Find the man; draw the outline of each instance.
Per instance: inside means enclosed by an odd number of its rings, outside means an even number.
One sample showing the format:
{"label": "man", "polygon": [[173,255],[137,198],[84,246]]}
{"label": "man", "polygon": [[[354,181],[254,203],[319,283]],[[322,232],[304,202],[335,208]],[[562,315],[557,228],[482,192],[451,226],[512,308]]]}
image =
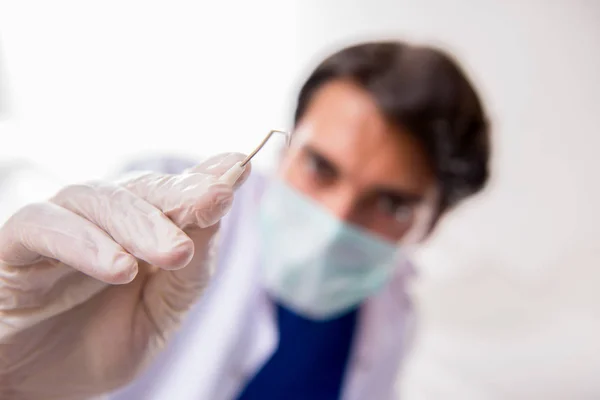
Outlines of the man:
{"label": "man", "polygon": [[[318,66],[300,90],[291,143],[283,155],[276,177],[268,179],[245,172],[236,185],[246,182],[233,199],[233,188],[218,179],[244,156],[233,154],[210,159],[180,175],[147,174],[113,184],[101,183],[67,187],[48,202],[25,207],[0,230],[1,308],[0,398],[82,399],[108,392],[134,381],[114,398],[141,399],[385,399],[393,397],[393,386],[405,349],[403,341],[411,311],[404,290],[410,272],[409,255],[414,246],[425,239],[444,212],[484,186],[488,175],[489,140],[487,121],[475,91],[455,62],[438,50],[395,42],[377,42],[352,46],[332,55]],[[214,249],[218,250],[216,273],[210,283]],[[149,372],[135,380],[148,364]],[[154,358],[172,340],[166,351]]]}

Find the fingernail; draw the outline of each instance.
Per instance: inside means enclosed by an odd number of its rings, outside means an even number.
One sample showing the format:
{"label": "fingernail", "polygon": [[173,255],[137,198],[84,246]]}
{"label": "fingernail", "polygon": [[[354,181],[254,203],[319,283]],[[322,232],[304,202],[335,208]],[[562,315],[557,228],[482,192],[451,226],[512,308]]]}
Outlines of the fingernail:
{"label": "fingernail", "polygon": [[130,283],[136,276],[138,272],[138,268],[137,261],[134,257],[127,253],[119,252],[112,263],[113,269],[111,272],[115,283],[119,284],[119,283],[123,284]]}
{"label": "fingernail", "polygon": [[172,263],[172,268],[170,268],[175,270],[183,268],[188,265],[191,261],[193,257],[194,253],[194,244],[192,240],[187,236],[183,236],[182,238],[176,241],[173,245],[172,254],[173,254]]}

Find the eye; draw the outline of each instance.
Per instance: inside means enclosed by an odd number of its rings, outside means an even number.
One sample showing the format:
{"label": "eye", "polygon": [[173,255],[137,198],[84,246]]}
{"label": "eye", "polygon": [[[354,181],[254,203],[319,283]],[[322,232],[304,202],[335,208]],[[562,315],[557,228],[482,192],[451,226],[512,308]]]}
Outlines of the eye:
{"label": "eye", "polygon": [[336,168],[324,158],[316,154],[308,154],[306,160],[306,165],[311,174],[315,176],[318,180],[329,181],[335,178],[337,174]]}
{"label": "eye", "polygon": [[410,222],[413,216],[414,208],[412,204],[401,199],[390,196],[381,196],[377,202],[377,206],[379,211],[388,217],[396,220],[397,222],[402,223]]}

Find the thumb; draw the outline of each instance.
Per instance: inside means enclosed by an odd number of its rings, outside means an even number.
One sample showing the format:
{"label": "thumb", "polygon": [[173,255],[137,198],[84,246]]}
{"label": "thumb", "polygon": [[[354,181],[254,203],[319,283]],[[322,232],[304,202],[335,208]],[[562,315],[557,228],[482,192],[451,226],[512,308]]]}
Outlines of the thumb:
{"label": "thumb", "polygon": [[[188,169],[184,172],[192,173],[197,172],[209,174],[219,178],[229,171],[231,167],[237,163],[245,160],[246,156],[240,153],[223,153],[208,158],[201,162],[195,166]],[[246,180],[250,174],[251,170],[251,165],[249,162],[244,168],[242,175],[239,177],[234,185],[234,189],[238,189]]]}
{"label": "thumb", "polygon": [[233,188],[227,184],[219,181],[222,171],[226,171],[245,157],[241,154],[231,153],[227,157],[223,157],[211,163],[204,163],[197,166],[180,175],[171,175],[151,173],[142,174],[121,182],[122,186],[145,200],[159,209],[177,225],[181,228],[196,227],[204,228],[216,224],[230,209],[233,199]]}

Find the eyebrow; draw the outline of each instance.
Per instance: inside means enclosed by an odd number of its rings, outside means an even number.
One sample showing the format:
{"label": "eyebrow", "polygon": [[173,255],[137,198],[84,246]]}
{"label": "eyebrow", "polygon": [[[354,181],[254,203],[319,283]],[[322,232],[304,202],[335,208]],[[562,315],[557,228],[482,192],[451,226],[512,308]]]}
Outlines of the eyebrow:
{"label": "eyebrow", "polygon": [[[424,199],[424,195],[415,193],[402,189],[385,185],[379,185],[370,191],[378,196],[386,196],[398,202],[409,205],[417,204]],[[304,151],[310,156],[318,158],[322,162],[328,166],[333,172],[338,173],[340,169],[336,164],[329,159],[321,152],[314,147],[308,144],[304,146]]]}
{"label": "eyebrow", "polygon": [[424,198],[424,196],[419,194],[409,192],[405,190],[395,188],[385,187],[378,187],[373,191],[379,196],[383,196],[388,197],[392,199],[397,202],[408,205],[412,205],[420,203]]}
{"label": "eyebrow", "polygon": [[341,170],[340,169],[336,164],[329,159],[322,153],[312,146],[310,145],[305,145],[304,150],[309,156],[313,157],[318,158],[320,162],[324,163],[327,167],[328,168],[332,170],[333,172],[337,173]]}

